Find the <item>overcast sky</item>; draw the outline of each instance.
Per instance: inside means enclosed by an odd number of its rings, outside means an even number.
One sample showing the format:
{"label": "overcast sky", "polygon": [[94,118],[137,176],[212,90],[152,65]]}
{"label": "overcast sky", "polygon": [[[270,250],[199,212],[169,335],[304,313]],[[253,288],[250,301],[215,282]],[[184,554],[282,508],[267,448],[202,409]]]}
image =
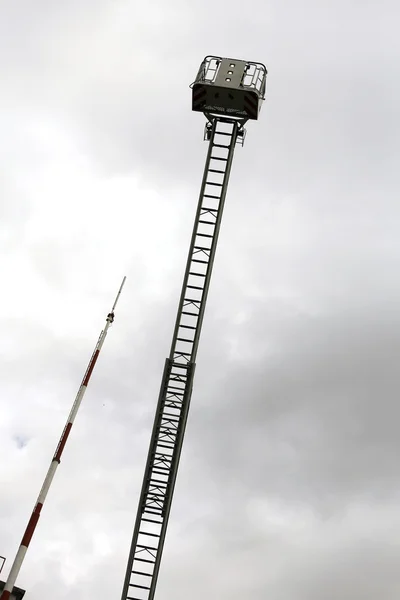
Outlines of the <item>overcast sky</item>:
{"label": "overcast sky", "polygon": [[237,147],[200,345],[192,403],[156,596],[157,600],[398,600],[400,593],[399,385],[400,381],[399,103],[400,11],[397,0],[250,0],[246,2],[95,0],[14,0],[0,6],[0,277],[0,554],[8,557],[1,578],[7,575],[89,358],[124,274],[128,279],[115,317],[17,583],[31,600],[108,600],[120,597],[164,360],[168,354],[206,151],[203,115],[191,112],[190,86],[206,54],[265,62],[269,72],[267,95],[258,123],[249,123],[245,147]]}

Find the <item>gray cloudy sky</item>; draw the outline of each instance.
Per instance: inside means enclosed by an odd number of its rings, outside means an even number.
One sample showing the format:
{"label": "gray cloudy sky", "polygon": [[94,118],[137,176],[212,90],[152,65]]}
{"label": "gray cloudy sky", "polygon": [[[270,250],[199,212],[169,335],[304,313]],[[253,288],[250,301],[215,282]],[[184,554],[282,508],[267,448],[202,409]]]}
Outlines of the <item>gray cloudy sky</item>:
{"label": "gray cloudy sky", "polygon": [[129,276],[118,310],[18,581],[30,600],[108,600],[120,596],[163,363],[168,353],[206,150],[202,139],[204,118],[191,112],[189,87],[204,55],[213,54],[265,62],[269,70],[268,96],[259,123],[249,123],[245,148],[237,148],[198,359],[194,393],[157,594],[157,600],[242,600],[398,600],[400,593],[399,389],[400,332],[399,231],[399,9],[397,0],[310,0],[188,1],[74,0],[67,2],[15,0],[0,7],[0,270],[2,285],[0,320],[0,554],[8,558],[2,577],[7,575],[84,370],[123,274]]}

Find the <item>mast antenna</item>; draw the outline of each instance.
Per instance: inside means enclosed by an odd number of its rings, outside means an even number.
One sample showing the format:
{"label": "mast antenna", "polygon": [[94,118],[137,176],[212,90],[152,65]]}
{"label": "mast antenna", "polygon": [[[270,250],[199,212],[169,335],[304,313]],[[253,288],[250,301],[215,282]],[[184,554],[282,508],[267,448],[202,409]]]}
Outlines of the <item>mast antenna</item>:
{"label": "mast antenna", "polygon": [[40,517],[41,511],[57,469],[60,463],[62,454],[64,449],[73,424],[87,388],[93,371],[110,326],[114,320],[114,312],[121,293],[126,280],[124,276],[110,313],[108,313],[105,326],[99,337],[76,396],[66,424],[60,438],[37,500],[27,526],[13,563],[11,567],[9,575],[0,598],[0,600],[10,600],[12,592],[33,535]]}

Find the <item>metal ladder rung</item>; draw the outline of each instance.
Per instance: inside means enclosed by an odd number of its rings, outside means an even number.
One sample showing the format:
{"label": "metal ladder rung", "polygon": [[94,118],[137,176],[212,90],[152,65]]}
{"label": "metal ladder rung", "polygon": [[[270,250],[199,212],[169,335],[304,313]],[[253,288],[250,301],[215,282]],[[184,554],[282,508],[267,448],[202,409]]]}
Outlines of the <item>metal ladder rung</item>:
{"label": "metal ladder rung", "polygon": [[178,336],[177,340],[190,343],[193,343],[193,340],[191,340],[184,338],[179,338]]}
{"label": "metal ladder rung", "polygon": [[[173,392],[169,392],[170,397],[166,398],[163,404],[164,409],[165,408],[173,408],[176,410],[181,411],[181,405],[183,401],[183,399],[177,398],[178,394],[174,394]],[[179,406],[171,406],[171,404],[179,404]],[[171,458],[168,455],[167,458]],[[180,417],[180,413],[179,411],[179,415]]]}
{"label": "metal ladder rung", "polygon": [[[182,393],[180,393],[184,391],[184,388],[175,388],[175,390],[171,387],[168,391],[169,394],[175,394],[180,396],[184,394]],[[166,401],[169,399],[167,398],[163,399]],[[181,402],[181,399],[177,400],[180,402]]]}
{"label": "metal ladder rung", "polygon": [[155,485],[150,483],[149,488],[147,492],[147,497],[150,497],[156,499],[160,498],[164,498],[167,486],[163,487],[159,484]]}
{"label": "metal ladder rung", "polygon": [[181,376],[179,376],[172,378],[171,381],[175,381],[176,383],[180,383],[184,384],[182,389],[178,387],[175,389],[179,389],[183,390],[186,384],[186,381],[182,381],[182,379],[178,378]]}
{"label": "metal ladder rung", "polygon": [[[179,381],[186,384],[187,380],[187,374],[174,371],[175,372],[171,372],[170,379],[172,381]],[[174,365],[175,369],[179,369],[179,365]]]}
{"label": "metal ladder rung", "polygon": [[[149,489],[148,496],[152,497],[153,499],[158,501],[164,498],[167,491],[167,487],[163,488],[160,486],[150,486],[154,489]],[[160,442],[159,446],[162,447],[162,444],[172,444],[172,450],[174,444],[176,440],[176,434],[169,432],[161,432],[159,436]]]}
{"label": "metal ladder rung", "polygon": [[176,410],[180,410],[181,408],[181,406],[176,406],[179,404],[181,405],[182,404],[182,400],[172,399],[173,398],[169,399],[165,402],[165,407],[172,408]]}
{"label": "metal ladder rung", "polygon": [[[163,436],[168,436],[175,437],[177,433],[177,429],[172,427],[170,426],[172,425],[166,425],[164,424],[160,426],[160,435]],[[163,489],[161,485],[157,485],[152,487],[157,487],[158,490],[159,488],[160,493],[164,493]]]}
{"label": "metal ladder rung", "polygon": [[211,185],[221,187],[223,187],[223,183],[219,183],[206,181],[206,185]]}
{"label": "metal ladder rung", "polygon": [[207,276],[204,274],[192,272],[189,272],[189,275],[201,277],[203,277],[203,278]]}
{"label": "metal ladder rung", "polygon": [[[168,386],[167,390],[167,394],[171,394],[174,396],[183,396],[183,392],[177,388],[172,387],[174,386]],[[177,402],[181,402],[183,401],[179,398],[177,398],[176,400]],[[168,400],[168,398],[165,399]]]}
{"label": "metal ladder rung", "polygon": [[182,311],[181,315],[182,314],[185,314],[186,315],[198,317],[199,315],[196,313],[195,313],[188,311]]}
{"label": "metal ladder rung", "polygon": [[[167,465],[163,464],[168,461],[166,461],[158,458],[153,455],[152,457],[153,459],[153,463],[151,471],[151,477],[161,475],[159,476],[165,477],[166,475],[164,471],[168,471],[171,465]],[[156,464],[156,463],[160,463],[161,464]]]}
{"label": "metal ladder rung", "polygon": [[185,385],[186,383],[186,381],[182,379],[182,376],[177,374],[173,377],[170,378],[170,381],[175,381],[173,382],[181,383]]}
{"label": "metal ladder rung", "polygon": [[[153,473],[157,475],[168,476],[170,468],[163,467],[164,471],[168,472],[166,473],[160,470],[161,469],[157,467],[153,467],[152,472]],[[162,523],[158,523],[158,525],[162,526]]]}
{"label": "metal ladder rung", "polygon": [[149,482],[151,486],[153,483],[157,485],[160,484],[165,487],[167,487],[167,483],[161,480],[159,480],[151,478]]}
{"label": "metal ladder rung", "polygon": [[209,253],[211,249],[209,248],[197,245],[196,246],[195,244],[194,249],[204,251],[208,251]]}
{"label": "metal ladder rung", "polygon": [[160,506],[152,506],[152,505],[149,507],[146,501],[145,507],[143,512],[150,512],[156,515],[160,515],[161,516],[163,512],[163,508]]}
{"label": "metal ladder rung", "polygon": [[[162,492],[161,496],[164,497],[165,495],[165,490],[167,486],[167,483],[164,489],[159,484],[157,487],[157,490],[162,490]],[[152,494],[154,497],[155,493],[155,492],[149,490],[147,494],[147,495]],[[149,486],[153,488],[156,487],[153,483],[152,485]],[[154,475],[160,475],[160,473],[154,473]],[[155,537],[159,537],[159,536],[155,534],[154,533]],[[143,532],[140,533],[144,533],[144,530]],[[162,473],[161,474],[162,476]]]}
{"label": "metal ladder rung", "polygon": [[[169,392],[171,394],[173,394],[174,393],[174,391],[173,393],[171,389]],[[165,403],[168,399],[169,398],[164,398]],[[165,409],[164,405],[163,403],[163,406]],[[178,401],[181,402],[181,400]],[[165,414],[167,414],[166,412]]]}
{"label": "metal ladder rung", "polygon": [[[167,389],[167,392],[175,395],[178,396],[182,395],[183,397],[183,393],[181,389],[173,386],[169,385]],[[179,401],[181,401],[180,398]]]}
{"label": "metal ladder rung", "polygon": [[181,400],[174,395],[175,394],[170,394],[169,398],[166,398],[165,402],[164,403],[165,408],[172,408],[175,410],[181,411],[182,409],[183,397],[182,400]]}
{"label": "metal ladder rung", "polygon": [[180,324],[179,327],[182,328],[192,330],[196,330],[196,327],[195,326],[191,326]]}
{"label": "metal ladder rung", "polygon": [[162,508],[155,506],[148,507],[146,503],[143,512],[151,513],[149,514],[154,515],[160,517],[162,513]]}
{"label": "metal ladder rung", "polygon": [[205,207],[207,206],[202,206],[201,209],[201,216],[204,216],[204,214],[208,213],[206,212],[215,213],[215,216],[219,215],[218,214],[218,210],[217,208]]}
{"label": "metal ladder rung", "polygon": [[171,457],[170,455],[163,452],[161,452],[157,450],[157,452],[152,453],[153,459],[153,460],[159,462],[163,466],[157,465],[153,466],[157,469],[167,470],[171,468],[172,455]]}
{"label": "metal ladder rung", "polygon": [[170,413],[164,413],[163,419],[164,418],[168,418],[166,419],[174,421],[179,422],[179,418],[175,415]]}
{"label": "metal ladder rung", "polygon": [[228,158],[224,158],[220,157],[211,156],[210,159],[215,160],[217,160],[227,162],[228,160]]}
{"label": "metal ladder rung", "polygon": [[136,570],[132,570],[132,573],[145,576],[150,577],[151,577],[154,575],[152,574]]}
{"label": "metal ladder rung", "polygon": [[198,259],[193,259],[192,257],[191,261],[197,263],[204,264],[208,265],[209,263],[209,261],[202,260]]}
{"label": "metal ladder rung", "polygon": [[184,375],[177,373],[172,373],[171,378],[170,376],[170,381],[179,382],[185,385],[186,385],[186,375]]}
{"label": "metal ladder rung", "polygon": [[[164,430],[160,430],[160,441],[167,443],[172,443],[176,437],[177,429],[165,428],[164,425]],[[164,496],[167,486],[164,487],[159,484],[157,485],[151,485],[150,486],[152,489],[148,491],[155,496],[159,495]]]}
{"label": "metal ladder rung", "polygon": [[216,143],[212,144],[213,149],[214,147],[221,148],[229,149],[230,148],[229,144],[228,146],[221,144]]}
{"label": "metal ladder rung", "polygon": [[167,462],[171,463],[171,458],[170,456],[165,454],[166,453],[155,452],[151,455],[155,458],[160,461]]}
{"label": "metal ladder rung", "polygon": [[[164,440],[163,444],[162,442],[158,442],[156,447],[168,449],[168,450],[172,450],[174,449],[174,445],[173,442],[171,447],[171,445],[167,445],[167,444]],[[152,507],[150,508],[154,509],[154,507]],[[159,513],[155,513],[153,514],[157,514]]]}
{"label": "metal ladder rung", "polygon": [[132,584],[131,582],[130,587],[133,587],[146,590],[150,590],[150,587],[137,584]]}
{"label": "metal ladder rung", "polygon": [[225,176],[226,171],[225,171],[211,168],[207,170],[209,171],[208,172],[218,173],[219,174],[224,174]]}
{"label": "metal ladder rung", "polygon": [[[167,486],[168,485],[164,485],[164,487],[159,484],[155,484],[150,481],[149,481],[147,493],[147,496],[156,499],[160,498],[164,498]],[[167,436],[172,435],[167,432],[162,432],[161,435],[163,436]],[[162,441],[170,443],[169,439],[166,440],[162,439]]]}
{"label": "metal ladder rung", "polygon": [[198,286],[188,285],[186,287],[191,289],[195,289],[203,291],[204,288]]}
{"label": "metal ladder rung", "polygon": [[214,222],[212,222],[204,220],[199,220],[198,222],[202,224],[205,224],[215,226],[216,223]]}
{"label": "metal ladder rung", "polygon": [[169,397],[165,399],[164,404],[164,408],[173,408],[177,410],[181,410],[181,406],[171,406],[171,404],[177,404],[181,405],[183,401],[183,399],[178,398],[178,394],[176,394],[173,392],[168,392],[169,396]]}
{"label": "metal ladder rung", "polygon": [[[183,400],[180,400],[174,396],[173,398],[167,398],[164,403],[164,407],[167,408],[173,408],[174,410],[181,411],[182,407],[182,404]],[[181,413],[179,411],[179,417]],[[172,457],[167,457],[170,458]]]}
{"label": "metal ladder rung", "polygon": [[148,533],[141,531],[139,531],[139,534],[148,536],[153,537],[161,538],[160,537],[160,535],[156,534]]}
{"label": "metal ladder rung", "polygon": [[171,393],[183,394],[183,389],[177,386],[173,386],[173,385],[169,383],[167,386],[167,390],[171,391]]}
{"label": "metal ladder rung", "polygon": [[[159,463],[158,465],[154,464],[153,466],[153,470],[167,471],[170,469],[171,465],[171,457],[168,455],[163,454],[165,453],[156,453],[152,455],[152,458],[154,463]],[[163,475],[163,472],[158,474]]]}
{"label": "metal ladder rung", "polygon": [[[160,474],[160,475],[164,474],[161,472],[165,471],[169,472],[171,468],[170,466],[168,467],[164,466],[160,466],[156,465],[158,466],[153,467],[153,472],[156,474]],[[154,522],[156,522],[155,520]]]}
{"label": "metal ladder rung", "polygon": [[[165,402],[172,402],[170,401],[182,403],[182,398],[178,398],[178,396],[182,396],[183,397],[183,394],[171,391],[169,391],[168,394],[174,397],[173,398],[167,398],[166,397]],[[163,407],[166,408],[170,408],[168,407]]]}
{"label": "metal ladder rung", "polygon": [[202,265],[208,265],[208,260],[201,260],[198,258],[192,258],[192,262],[196,262],[201,264]]}
{"label": "metal ladder rung", "polygon": [[[160,427],[162,427],[165,429],[169,429],[172,427],[174,427],[174,424],[172,420],[170,419],[166,413],[165,412],[161,418],[163,422],[164,420],[165,422],[166,423],[162,423]],[[174,416],[176,416],[175,414]]]}
{"label": "metal ladder rung", "polygon": [[140,558],[135,556],[134,559],[134,561],[142,562],[150,564],[155,564],[155,559],[154,561],[147,559]]}
{"label": "metal ladder rung", "polygon": [[149,519],[144,517],[143,516],[142,521],[144,521],[156,524],[162,525],[162,522],[161,521],[157,521],[152,519]]}
{"label": "metal ladder rung", "polygon": [[[165,425],[161,425],[159,432],[160,440],[161,441],[165,443],[169,443],[173,441],[169,438],[175,438],[176,436],[177,430],[175,429],[171,429],[171,427],[166,427]],[[158,489],[153,491],[151,493],[155,494],[155,495],[159,493],[161,494],[165,493],[165,489],[164,487],[163,489],[161,485],[151,486]]]}
{"label": "metal ladder rung", "polygon": [[215,237],[213,235],[209,234],[207,234],[196,232],[196,235],[202,237],[211,238]]}
{"label": "metal ladder rung", "polygon": [[203,194],[203,197],[206,198],[210,198],[220,200],[221,198],[222,197],[218,196],[207,194]]}
{"label": "metal ladder rung", "polygon": [[150,503],[152,505],[156,505],[151,507],[154,509],[157,508],[161,508],[162,504],[162,502],[165,498],[166,496],[165,492],[163,493],[156,493],[152,491],[151,491],[147,493],[146,502],[146,504]]}

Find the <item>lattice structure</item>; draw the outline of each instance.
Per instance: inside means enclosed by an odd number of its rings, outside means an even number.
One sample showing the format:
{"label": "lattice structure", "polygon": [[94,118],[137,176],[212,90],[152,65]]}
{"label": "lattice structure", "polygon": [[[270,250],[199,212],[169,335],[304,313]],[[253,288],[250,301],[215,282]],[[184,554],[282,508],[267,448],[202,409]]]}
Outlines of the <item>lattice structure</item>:
{"label": "lattice structure", "polygon": [[141,494],[122,600],[151,600],[154,596],[169,514],[190,402],[195,362],[225,198],[234,150],[240,126],[237,121],[218,119],[211,124],[208,154],[189,253],[170,354],[165,366]]}
{"label": "lattice structure", "polygon": [[[209,143],[205,167],[170,352],[165,364],[147,460],[121,600],[153,600],[159,571],[191,397],[196,357],[224,206],[234,151],[237,142],[243,143],[245,132],[243,125],[250,118],[257,118],[265,87],[264,78],[260,84],[258,78],[266,75],[265,66],[252,73],[244,89],[243,81],[252,64],[230,59],[216,59],[210,62],[208,57],[202,64],[196,81],[193,85],[193,110],[202,110],[208,119],[204,137]],[[220,94],[219,101],[221,107],[209,106],[199,98],[203,94],[205,98],[215,93]],[[254,114],[242,108],[250,92],[254,106]],[[220,81],[221,86],[210,91],[208,87]],[[232,111],[241,116],[226,116]],[[217,91],[223,88],[223,94]]]}
{"label": "lattice structure", "polygon": [[107,316],[105,326],[100,335],[73,404],[65,426],[50,464],[32,513],[30,517],[19,547],[13,562],[6,582],[0,589],[1,593],[0,600],[13,600],[16,596],[15,590],[19,589],[14,586],[40,518],[41,512],[62,457],[65,446],[70,434],[76,417],[88,386],[94,368],[107,335],[109,328],[114,320],[114,311],[126,279],[124,277],[111,311]]}

